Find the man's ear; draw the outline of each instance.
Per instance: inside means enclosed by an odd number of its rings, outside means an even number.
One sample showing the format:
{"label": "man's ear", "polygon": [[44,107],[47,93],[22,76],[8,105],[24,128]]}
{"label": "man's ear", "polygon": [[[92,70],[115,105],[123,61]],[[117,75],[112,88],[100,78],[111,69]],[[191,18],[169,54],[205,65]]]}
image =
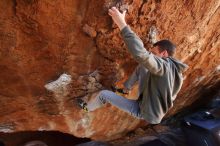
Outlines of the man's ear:
{"label": "man's ear", "polygon": [[163,52],[162,50],[162,56],[164,57],[168,57],[169,55],[167,51],[168,50],[164,50]]}

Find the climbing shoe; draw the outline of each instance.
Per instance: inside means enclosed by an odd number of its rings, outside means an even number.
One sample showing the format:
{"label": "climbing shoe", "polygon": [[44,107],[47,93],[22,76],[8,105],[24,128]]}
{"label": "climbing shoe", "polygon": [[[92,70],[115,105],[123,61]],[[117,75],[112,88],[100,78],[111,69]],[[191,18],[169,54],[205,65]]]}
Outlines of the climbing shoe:
{"label": "climbing shoe", "polygon": [[83,100],[80,98],[78,98],[77,101],[78,106],[86,112],[88,112],[87,103]]}
{"label": "climbing shoe", "polygon": [[124,92],[126,91],[122,88],[119,88],[115,86],[111,86],[112,91],[119,94],[128,94],[128,92]]}

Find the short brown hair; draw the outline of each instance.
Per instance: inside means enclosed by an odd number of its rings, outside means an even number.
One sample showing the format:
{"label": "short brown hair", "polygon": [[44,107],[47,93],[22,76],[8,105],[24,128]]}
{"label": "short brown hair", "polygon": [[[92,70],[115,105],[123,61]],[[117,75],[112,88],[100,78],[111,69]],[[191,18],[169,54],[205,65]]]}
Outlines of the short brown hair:
{"label": "short brown hair", "polygon": [[171,41],[167,40],[161,40],[152,45],[155,46],[153,47],[157,46],[160,48],[160,52],[161,51],[167,50],[169,56],[173,56],[175,53],[176,47]]}

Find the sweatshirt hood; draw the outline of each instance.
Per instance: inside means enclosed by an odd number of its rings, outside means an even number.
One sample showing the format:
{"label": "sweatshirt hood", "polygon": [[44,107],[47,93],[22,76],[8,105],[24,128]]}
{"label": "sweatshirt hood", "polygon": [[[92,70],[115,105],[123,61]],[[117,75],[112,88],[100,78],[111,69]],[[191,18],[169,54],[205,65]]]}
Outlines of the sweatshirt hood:
{"label": "sweatshirt hood", "polygon": [[180,72],[184,72],[188,69],[188,65],[187,65],[180,61],[176,59],[170,57],[168,58],[172,60],[172,61],[176,66]]}

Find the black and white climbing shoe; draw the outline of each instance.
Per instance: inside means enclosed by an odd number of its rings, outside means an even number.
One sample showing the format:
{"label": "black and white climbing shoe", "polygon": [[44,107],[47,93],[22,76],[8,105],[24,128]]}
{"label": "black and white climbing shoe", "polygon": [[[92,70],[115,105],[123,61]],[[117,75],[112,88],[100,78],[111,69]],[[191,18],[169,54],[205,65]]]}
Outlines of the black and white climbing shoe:
{"label": "black and white climbing shoe", "polygon": [[116,93],[123,94],[129,94],[129,92],[122,88],[119,88],[115,86],[111,86],[112,91]]}
{"label": "black and white climbing shoe", "polygon": [[87,103],[83,100],[81,98],[77,98],[77,102],[78,106],[86,112],[88,112]]}

